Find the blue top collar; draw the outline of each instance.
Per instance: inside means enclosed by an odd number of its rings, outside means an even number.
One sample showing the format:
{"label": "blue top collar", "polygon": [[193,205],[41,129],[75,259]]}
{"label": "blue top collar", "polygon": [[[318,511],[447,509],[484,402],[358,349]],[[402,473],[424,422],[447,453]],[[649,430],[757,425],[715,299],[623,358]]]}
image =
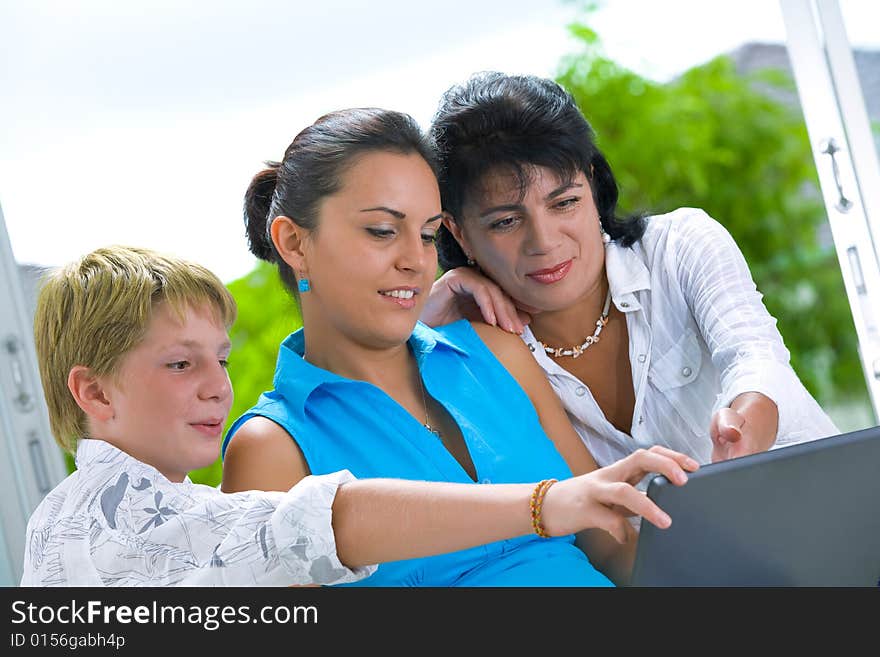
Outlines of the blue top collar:
{"label": "blue top collar", "polygon": [[[280,347],[273,383],[275,390],[281,393],[291,405],[301,411],[310,395],[322,385],[359,383],[357,381],[343,377],[305,361],[303,355],[305,350],[304,337],[304,329],[299,329],[284,340]],[[468,350],[462,345],[418,321],[408,342],[419,364],[438,346],[457,351],[465,356],[469,355]]]}

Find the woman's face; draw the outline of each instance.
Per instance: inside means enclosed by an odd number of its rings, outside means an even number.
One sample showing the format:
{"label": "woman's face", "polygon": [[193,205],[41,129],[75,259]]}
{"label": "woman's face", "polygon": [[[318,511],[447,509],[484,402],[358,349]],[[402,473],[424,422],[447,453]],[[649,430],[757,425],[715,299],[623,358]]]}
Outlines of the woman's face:
{"label": "woman's face", "polygon": [[442,217],[438,185],[432,170],[420,155],[378,151],[360,156],[343,174],[341,190],[320,202],[317,228],[306,236],[303,242],[303,253],[311,290],[302,295],[303,308],[321,331],[345,335],[364,345],[381,348],[400,344],[408,339],[419,316],[437,271],[435,236]]}
{"label": "woman's face", "polygon": [[510,295],[519,307],[531,313],[562,310],[572,305],[594,288],[604,269],[604,244],[601,237],[599,220],[588,179],[581,171],[570,181],[561,179],[552,170],[542,167],[532,167],[530,181],[522,199],[518,179],[510,173],[490,173],[463,207],[462,217],[450,227],[463,248],[479,265],[481,269]]}

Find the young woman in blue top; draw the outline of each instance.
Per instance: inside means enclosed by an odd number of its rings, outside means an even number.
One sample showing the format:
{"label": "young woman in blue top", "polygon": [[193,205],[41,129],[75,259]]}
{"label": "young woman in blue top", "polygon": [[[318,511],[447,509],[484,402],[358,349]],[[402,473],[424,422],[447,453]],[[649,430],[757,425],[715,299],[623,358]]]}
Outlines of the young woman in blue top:
{"label": "young woman in blue top", "polygon": [[[307,475],[348,469],[358,478],[386,477],[457,482],[507,484],[563,478],[596,470],[596,463],[578,437],[542,373],[519,338],[491,326],[460,321],[435,330],[416,323],[437,271],[434,237],[443,217],[432,151],[415,122],[406,115],[378,109],[356,109],[327,114],[292,140],[283,160],[254,177],[246,195],[245,216],[251,252],[278,265],[283,281],[298,294],[304,328],[288,337],[280,347],[273,389],[234,424],[224,442],[224,492],[252,489],[286,490]],[[634,454],[627,465],[586,493],[596,504],[595,528],[574,536],[544,538],[535,534],[444,555],[382,564],[375,574],[357,584],[450,586],[603,585],[626,579],[633,555],[634,534],[625,518],[632,510],[655,509],[633,486],[649,471],[671,472],[674,482],[683,484],[695,461],[663,447]]]}

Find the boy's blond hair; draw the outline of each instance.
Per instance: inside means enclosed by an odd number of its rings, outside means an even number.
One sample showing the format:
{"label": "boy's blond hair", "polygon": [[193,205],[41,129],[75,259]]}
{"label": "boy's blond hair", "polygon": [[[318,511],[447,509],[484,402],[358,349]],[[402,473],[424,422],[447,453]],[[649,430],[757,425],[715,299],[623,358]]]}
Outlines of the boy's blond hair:
{"label": "boy's blond hair", "polygon": [[89,367],[96,376],[116,376],[123,356],[144,338],[156,304],[165,301],[181,321],[188,308],[207,305],[215,311],[218,319],[228,330],[236,318],[236,305],[232,296],[216,275],[200,265],[143,248],[111,246],[98,249],[46,276],[38,296],[34,322],[35,343],[43,389],[48,408],[52,434],[63,449],[74,454],[79,439],[88,434],[87,417],[76,403],[67,386],[69,372],[76,365]]}

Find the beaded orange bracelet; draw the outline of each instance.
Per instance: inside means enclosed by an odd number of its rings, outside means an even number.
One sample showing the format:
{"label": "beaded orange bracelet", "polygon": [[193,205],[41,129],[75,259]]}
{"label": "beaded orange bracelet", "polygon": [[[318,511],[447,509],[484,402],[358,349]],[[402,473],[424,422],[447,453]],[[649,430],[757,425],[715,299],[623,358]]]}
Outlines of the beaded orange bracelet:
{"label": "beaded orange bracelet", "polygon": [[530,509],[532,525],[536,534],[543,538],[550,538],[541,522],[541,514],[544,497],[552,484],[556,483],[558,479],[546,479],[538,483],[533,491],[530,501]]}

